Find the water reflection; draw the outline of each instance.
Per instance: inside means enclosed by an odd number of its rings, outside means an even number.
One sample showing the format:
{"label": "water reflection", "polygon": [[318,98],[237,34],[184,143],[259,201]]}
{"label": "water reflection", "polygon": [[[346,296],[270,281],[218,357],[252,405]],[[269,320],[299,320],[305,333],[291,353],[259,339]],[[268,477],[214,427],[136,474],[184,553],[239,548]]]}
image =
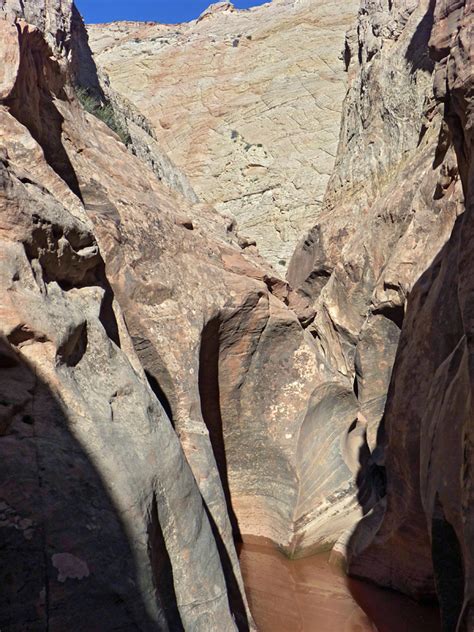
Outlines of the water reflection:
{"label": "water reflection", "polygon": [[329,565],[327,553],[300,560],[290,561],[277,551],[268,546],[245,544],[240,551],[240,562],[251,610],[260,632],[440,632],[439,615],[435,607],[419,604],[399,594],[381,589],[361,581],[349,580],[336,568]]}

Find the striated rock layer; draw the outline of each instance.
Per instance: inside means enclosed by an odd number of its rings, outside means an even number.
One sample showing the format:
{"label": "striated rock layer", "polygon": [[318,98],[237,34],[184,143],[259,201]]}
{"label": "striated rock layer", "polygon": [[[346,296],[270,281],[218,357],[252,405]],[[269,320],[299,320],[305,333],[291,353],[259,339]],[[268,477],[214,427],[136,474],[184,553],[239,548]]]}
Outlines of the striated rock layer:
{"label": "striated rock layer", "polygon": [[[243,233],[256,242],[261,253],[276,268],[284,271],[297,241],[303,232],[309,229],[318,210],[333,166],[337,146],[342,102],[345,90],[344,34],[355,19],[358,0],[275,0],[271,3],[244,11],[236,10],[231,3],[216,3],[193,22],[177,25],[125,22],[87,27],[96,62],[105,73],[104,81],[117,93],[116,103],[131,123],[131,135],[141,154],[156,150],[156,143],[180,171],[185,173],[197,197],[222,212],[234,216]],[[142,116],[138,128],[135,110]]]}
{"label": "striated rock layer", "polygon": [[433,58],[437,61],[434,84],[437,101],[447,123],[456,152],[465,200],[465,210],[456,223],[450,239],[415,285],[410,297],[388,397],[382,441],[386,452],[387,486],[386,508],[379,506],[360,524],[351,541],[350,572],[418,596],[427,596],[436,589],[442,609],[443,629],[464,632],[474,629],[473,560],[473,481],[472,344],[472,281],[474,190],[474,36],[474,6],[471,1],[457,2],[447,0],[436,4],[430,47]]}

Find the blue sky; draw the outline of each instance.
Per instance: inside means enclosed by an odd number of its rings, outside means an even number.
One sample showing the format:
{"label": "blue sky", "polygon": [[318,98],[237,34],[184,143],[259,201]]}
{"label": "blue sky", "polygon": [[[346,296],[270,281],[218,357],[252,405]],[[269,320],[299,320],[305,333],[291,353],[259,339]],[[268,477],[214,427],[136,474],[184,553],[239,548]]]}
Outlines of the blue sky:
{"label": "blue sky", "polygon": [[[121,20],[154,21],[165,23],[176,23],[195,19],[211,4],[213,0],[76,0],[76,4],[86,23],[107,22]],[[269,0],[236,0],[232,3],[238,8],[247,8],[261,4]]]}

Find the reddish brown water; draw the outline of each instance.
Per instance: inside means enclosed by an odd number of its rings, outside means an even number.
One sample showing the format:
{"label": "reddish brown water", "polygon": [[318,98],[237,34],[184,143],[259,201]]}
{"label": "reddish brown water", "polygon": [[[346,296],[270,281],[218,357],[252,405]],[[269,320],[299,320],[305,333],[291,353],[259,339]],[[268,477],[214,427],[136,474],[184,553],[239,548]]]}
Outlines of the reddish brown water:
{"label": "reddish brown water", "polygon": [[439,615],[435,607],[419,604],[403,596],[360,581],[350,580],[329,563],[327,553],[304,559],[291,561],[271,547],[245,544],[240,551],[240,561],[251,610],[260,632],[440,632]]}

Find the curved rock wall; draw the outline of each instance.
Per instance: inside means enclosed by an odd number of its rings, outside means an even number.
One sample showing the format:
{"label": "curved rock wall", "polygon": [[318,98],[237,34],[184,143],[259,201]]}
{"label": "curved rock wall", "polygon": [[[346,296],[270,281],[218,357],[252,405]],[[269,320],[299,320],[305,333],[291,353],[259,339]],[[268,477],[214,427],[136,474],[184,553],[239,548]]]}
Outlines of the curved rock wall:
{"label": "curved rock wall", "polygon": [[[217,542],[198,488],[168,417],[148,384],[108,280],[93,228],[83,205],[80,178],[68,154],[82,151],[87,142],[100,144],[101,136],[111,139],[119,154],[128,156],[105,126],[90,125],[72,96],[59,50],[54,55],[46,42],[57,35],[55,24],[45,39],[43,33],[53,17],[66,25],[71,5],[63,3],[64,14],[54,13],[48,4],[25,2],[25,17],[42,16],[35,27],[7,11],[0,21],[0,278],[2,298],[0,302],[0,447],[1,491],[0,510],[1,566],[0,627],[7,632],[44,629],[111,630],[236,630],[235,616],[241,629],[250,629],[243,593],[239,590],[240,604],[231,596]],[[75,146],[65,131],[68,118],[83,143]]]}
{"label": "curved rock wall", "polygon": [[[103,158],[90,150],[73,157],[79,172],[92,172],[96,160],[101,166],[100,184],[95,177],[80,184],[107,259],[107,268],[144,366],[167,402],[186,454],[226,542],[230,537],[222,498],[226,500],[234,535],[245,539],[259,537],[270,539],[292,556],[330,545],[360,515],[356,495],[354,459],[363,438],[359,428],[349,431],[357,415],[356,399],[339,377],[329,370],[325,359],[317,356],[314,340],[304,329],[315,316],[305,295],[294,291],[271,270],[248,240],[234,234],[234,221],[186,195],[187,201],[161,187],[160,200],[150,204],[161,211],[160,220],[144,206],[134,212],[122,203],[147,185],[120,180]],[[292,13],[293,3],[278,3],[259,12],[236,12],[223,6],[224,24],[216,14],[178,30],[201,33],[193,45],[201,47],[201,35],[213,27],[228,28],[234,18],[272,33],[288,27],[282,16],[288,15],[298,24],[309,8],[303,5]],[[133,118],[147,127],[146,118],[131,105],[142,98],[141,92],[117,83],[117,77],[101,75],[104,89],[128,122]],[[113,42],[122,36],[125,56],[131,55],[129,24],[97,27],[103,46],[117,52]],[[102,205],[115,208],[117,231],[94,210]],[[144,40],[161,29],[171,34],[172,28],[149,24],[140,26]],[[144,108],[149,120],[155,121],[161,109]],[[267,15],[270,11],[268,24],[247,20]],[[165,209],[171,210],[171,225],[162,218]],[[215,458],[220,475],[208,465]],[[269,56],[265,72],[269,72],[273,62]],[[270,46],[266,40],[255,43],[259,47]],[[175,217],[175,209],[180,206],[182,215]],[[113,93],[116,85],[124,94]],[[182,186],[171,186],[176,191],[183,191]],[[132,65],[140,58],[130,57]]]}
{"label": "curved rock wall", "polygon": [[456,152],[464,192],[465,212],[458,218],[450,239],[415,285],[408,302],[407,312],[396,360],[385,415],[385,443],[387,478],[387,498],[359,526],[351,541],[350,572],[412,594],[424,596],[437,592],[442,610],[443,630],[469,631],[474,627],[472,556],[473,547],[472,482],[473,453],[472,420],[472,269],[474,168],[473,141],[474,73],[474,6],[472,2],[448,2],[437,2],[429,48],[437,64],[434,83],[437,100],[447,122]]}
{"label": "curved rock wall", "polygon": [[[299,292],[294,292],[262,263],[250,241],[240,238],[241,254],[220,245],[212,264],[219,268],[217,276],[207,268],[206,257],[199,256],[199,266],[191,262],[202,246],[193,246],[193,256],[184,258],[187,241],[196,237],[186,231],[179,250],[172,245],[177,238],[170,233],[163,243],[159,260],[146,248],[140,268],[159,277],[163,298],[139,288],[140,305],[134,300],[136,283],[141,288],[144,282],[123,263],[145,249],[141,235],[113,247],[109,239],[103,249],[121,262],[110,274],[149,372],[165,391],[181,437],[191,463],[202,459],[196,437],[205,428],[223,428],[211,431],[210,442],[217,459],[235,534],[268,537],[294,556],[329,545],[361,515],[357,477],[361,447],[367,461],[366,417],[375,418],[370,428],[376,429],[399,335],[399,321],[381,316],[373,319],[358,350],[359,385],[354,393],[355,342],[325,323],[302,331],[315,317],[307,303],[315,298],[302,283]],[[195,50],[214,51],[225,44],[218,39],[237,23],[257,30],[247,42],[241,41],[232,54],[246,59],[251,45],[264,52],[277,39],[298,25],[309,10],[321,29],[318,11],[327,11],[320,5],[278,2],[253,12],[237,12],[229,5],[221,5],[195,24],[177,26],[118,24],[91,27],[90,34],[101,69],[104,88],[127,121],[140,118],[160,142],[165,136],[177,149],[176,136],[157,126],[165,114],[181,125],[168,101],[143,101],[151,85],[169,97],[168,78],[196,94],[196,85],[188,83],[190,71],[183,63],[171,78],[168,74],[175,66],[174,52],[193,53],[193,64],[202,62]],[[411,66],[402,58],[410,37],[406,33],[394,59],[399,68],[399,84],[404,90],[393,110],[402,113],[390,127],[390,133],[406,124],[415,104],[420,111],[431,74],[422,68],[411,79]],[[410,222],[410,212],[400,211],[402,217],[392,222],[391,216],[376,220],[380,228],[368,246],[379,249],[368,276],[375,276],[383,264],[379,251],[390,249]],[[357,45],[351,40],[347,42],[345,59],[355,84],[345,105],[350,110],[345,119],[358,119],[358,96],[367,68],[361,57],[359,74],[350,48]],[[201,383],[209,393],[209,379],[201,369],[198,353],[215,358],[212,378],[214,398],[212,414],[202,410]],[[217,219],[206,206],[193,205],[182,225],[203,227],[209,212],[215,224],[206,223],[207,237],[218,234]],[[354,292],[369,304],[374,278],[360,279],[359,263],[353,265]],[[447,239],[457,208],[453,202],[432,229],[438,239]],[[425,145],[415,157],[418,179],[413,184],[413,195],[430,157]],[[356,131],[360,166],[367,143],[365,125]],[[398,154],[417,147],[410,130],[399,130],[404,139]],[[265,124],[267,113],[255,110],[255,126],[272,138]],[[259,66],[259,73],[273,72],[275,59],[267,54]],[[212,136],[212,152],[199,144],[205,160],[211,160],[218,144]],[[373,348],[380,355],[387,354],[382,373],[377,368]],[[313,80],[325,79],[317,63],[311,60]],[[184,134],[206,129],[211,124],[207,118]],[[339,172],[345,171],[345,144],[341,144]],[[364,106],[370,118],[370,105],[379,108],[376,94]],[[225,111],[212,110],[213,120],[226,120]],[[340,213],[347,224],[352,201]],[[423,207],[424,196],[431,196],[430,182],[417,205]],[[245,112],[233,99],[231,112]],[[145,53],[153,59],[152,68],[143,63]],[[143,84],[142,78],[159,73],[149,84]],[[361,228],[360,242],[367,237],[367,224]],[[154,225],[147,225],[146,235],[156,235]],[[192,75],[200,78],[200,70],[191,64]],[[201,341],[212,336],[218,339],[210,345]],[[341,297],[341,309],[348,310],[348,301]],[[332,339],[321,344],[318,332]],[[164,227],[153,240],[161,243]],[[237,142],[239,134],[230,134],[229,142]],[[347,235],[354,226],[350,224],[340,232]],[[411,30],[417,28],[417,17],[410,21]],[[129,85],[132,74],[141,85]],[[357,326],[362,327],[363,317],[356,314]],[[176,107],[186,107],[186,94]],[[288,60],[298,51],[290,46]],[[106,195],[118,195],[110,185]],[[176,262],[187,274],[177,274]],[[399,189],[398,181],[392,183],[392,192]],[[361,26],[369,19],[361,13]],[[387,86],[376,87],[377,96]],[[364,217],[364,208],[353,211]],[[207,41],[215,31],[216,42]],[[430,139],[438,130],[432,125]],[[305,186],[305,199],[312,195]],[[327,17],[334,14],[332,4]]]}

